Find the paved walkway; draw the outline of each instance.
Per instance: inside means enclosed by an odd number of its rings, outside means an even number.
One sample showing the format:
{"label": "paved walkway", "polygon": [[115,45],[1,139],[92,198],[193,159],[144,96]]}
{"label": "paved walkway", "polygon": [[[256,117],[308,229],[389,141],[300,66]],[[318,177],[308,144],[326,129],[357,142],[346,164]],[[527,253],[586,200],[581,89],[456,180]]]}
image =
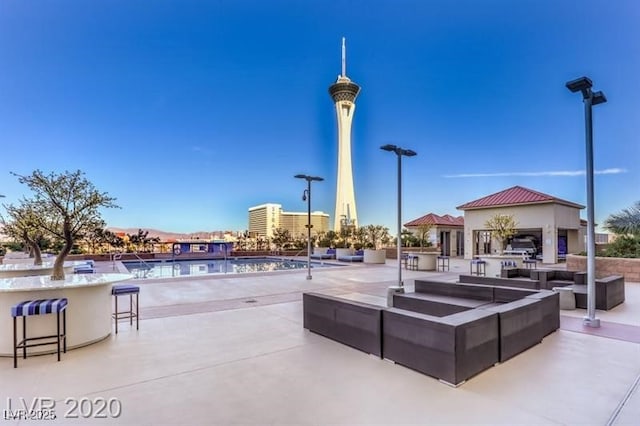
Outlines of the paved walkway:
{"label": "paved walkway", "polygon": [[[89,419],[64,417],[76,399],[84,397],[100,404],[100,397],[121,404],[121,414],[101,421],[116,424],[342,424],[364,423],[369,424],[636,424],[640,414],[640,283],[627,283],[625,304],[609,312],[597,311],[603,325],[598,331],[582,327],[581,320],[586,311],[562,311],[561,329],[546,338],[541,344],[508,361],[482,373],[455,389],[414,371],[368,355],[303,330],[301,295],[304,291],[316,291],[384,305],[387,287],[397,282],[397,269],[392,261],[383,266],[353,265],[314,271],[313,280],[306,280],[306,270],[247,276],[138,281],[141,287],[141,322],[139,332],[123,323],[120,332],[95,345],[67,352],[58,364],[52,355],[29,358],[14,369],[9,358],[0,358],[0,411],[5,409],[9,397],[15,409],[21,398],[31,403],[37,396],[54,398],[57,419],[49,424],[87,424]],[[417,276],[454,281],[459,273],[467,272],[468,262],[454,260],[450,272],[403,271],[408,292]],[[101,264],[100,270],[110,269],[112,264]],[[1,421],[0,425],[21,422]]]}

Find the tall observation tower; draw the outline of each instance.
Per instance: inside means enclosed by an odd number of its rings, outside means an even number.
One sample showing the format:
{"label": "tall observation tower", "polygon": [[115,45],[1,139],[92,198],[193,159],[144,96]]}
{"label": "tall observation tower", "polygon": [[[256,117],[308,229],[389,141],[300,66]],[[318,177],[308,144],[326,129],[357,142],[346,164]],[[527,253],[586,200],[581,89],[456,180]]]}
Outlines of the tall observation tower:
{"label": "tall observation tower", "polygon": [[338,77],[336,82],[329,87],[329,92],[335,104],[338,124],[338,165],[336,199],[336,204],[334,220],[334,230],[338,231],[344,226],[357,226],[357,214],[354,191],[351,155],[351,131],[353,116],[355,109],[355,100],[361,88],[346,76],[346,55],[345,38],[342,37],[342,73]]}

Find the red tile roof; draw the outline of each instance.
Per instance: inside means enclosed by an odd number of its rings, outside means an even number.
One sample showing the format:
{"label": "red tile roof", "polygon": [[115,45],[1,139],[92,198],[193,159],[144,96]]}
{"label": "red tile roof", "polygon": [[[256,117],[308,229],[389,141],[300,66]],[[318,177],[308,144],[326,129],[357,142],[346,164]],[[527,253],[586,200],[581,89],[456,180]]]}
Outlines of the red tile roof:
{"label": "red tile roof", "polygon": [[457,209],[464,210],[478,209],[505,206],[549,203],[557,203],[581,209],[585,207],[584,206],[568,201],[554,197],[550,195],[519,186],[516,186],[458,206]]}
{"label": "red tile roof", "polygon": [[464,227],[464,219],[462,216],[458,217],[454,217],[447,214],[443,216],[440,216],[433,213],[430,213],[417,219],[410,221],[403,226],[413,226],[415,227],[423,225],[448,226],[457,226]]}

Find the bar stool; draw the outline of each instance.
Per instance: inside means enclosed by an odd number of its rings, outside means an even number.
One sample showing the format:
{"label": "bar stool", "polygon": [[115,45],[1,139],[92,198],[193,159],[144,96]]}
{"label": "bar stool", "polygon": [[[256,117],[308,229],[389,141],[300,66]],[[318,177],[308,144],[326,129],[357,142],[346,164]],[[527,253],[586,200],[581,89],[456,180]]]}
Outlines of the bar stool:
{"label": "bar stool", "polygon": [[[57,359],[59,362],[61,358],[60,351],[62,341],[64,354],[66,351],[66,308],[68,304],[68,299],[64,298],[56,298],[52,299],[46,299],[23,301],[11,307],[11,314],[13,318],[14,368],[17,368],[17,350],[22,348],[24,360],[27,356],[26,348],[49,345],[57,345]],[[32,337],[27,338],[26,323],[27,316],[51,314],[56,313],[56,335]],[[22,316],[22,340],[18,343],[17,330],[17,318]],[[60,328],[60,313],[62,313],[62,332]],[[33,341],[43,341],[39,343],[28,343]]]}
{"label": "bar stool", "polygon": [[[486,274],[486,261],[479,259],[473,259],[470,263],[470,275],[485,276]],[[475,274],[474,271],[474,264],[475,266]]]}
{"label": "bar stool", "polygon": [[[115,310],[112,316],[115,320],[115,333],[118,334],[118,321],[124,319],[130,319],[130,325],[133,325],[133,318],[136,318],[136,329],[139,330],[139,287],[134,285],[126,284],[112,285],[112,295],[115,301]],[[118,297],[123,295],[129,295],[129,311],[118,311]],[[133,294],[136,298],[135,303],[135,310],[134,312]]]}
{"label": "bar stool", "polygon": [[527,269],[537,269],[537,261],[534,257],[534,259],[524,259],[523,262],[525,265]]}
{"label": "bar stool", "polygon": [[445,255],[440,255],[438,256],[437,257],[437,271],[440,271],[441,268],[444,273],[445,269],[445,266],[447,271],[450,270],[450,257]]}
{"label": "bar stool", "polygon": [[408,254],[407,258],[406,269],[413,270],[418,270],[418,263],[419,259],[418,257],[414,255]]}

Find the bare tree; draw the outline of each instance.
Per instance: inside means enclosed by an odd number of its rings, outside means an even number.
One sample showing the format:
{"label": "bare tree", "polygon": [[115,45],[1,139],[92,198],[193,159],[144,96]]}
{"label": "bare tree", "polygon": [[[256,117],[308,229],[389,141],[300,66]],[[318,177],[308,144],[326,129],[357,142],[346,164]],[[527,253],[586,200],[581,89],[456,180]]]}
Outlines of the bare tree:
{"label": "bare tree", "polygon": [[104,192],[98,191],[91,182],[86,179],[81,171],[45,174],[39,170],[35,170],[31,175],[23,176],[13,173],[18,178],[19,182],[25,184],[34,192],[33,199],[22,201],[34,207],[34,216],[37,227],[64,241],[62,248],[56,258],[51,279],[56,280],[64,280],[65,276],[63,268],[65,258],[71,252],[75,240],[88,231],[105,225],[100,215],[99,208],[103,207],[112,208],[119,207],[114,203],[115,199]]}
{"label": "bare tree", "polygon": [[501,253],[504,249],[505,244],[509,238],[516,234],[516,228],[517,224],[513,216],[514,215],[502,214],[496,214],[485,222],[485,227],[491,231],[491,235],[500,243],[501,249]]}

